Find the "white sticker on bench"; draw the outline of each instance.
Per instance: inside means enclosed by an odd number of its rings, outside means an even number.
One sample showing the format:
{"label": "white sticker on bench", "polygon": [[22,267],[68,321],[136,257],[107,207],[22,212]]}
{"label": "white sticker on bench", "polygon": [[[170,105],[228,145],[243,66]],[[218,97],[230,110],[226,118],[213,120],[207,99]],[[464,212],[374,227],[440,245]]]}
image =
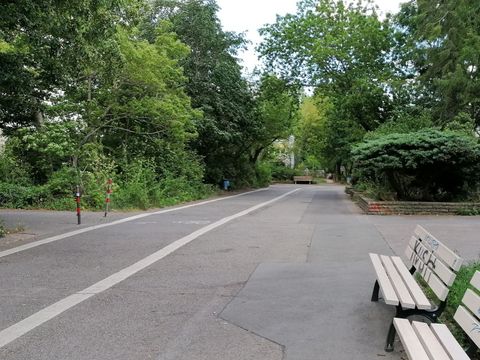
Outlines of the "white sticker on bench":
{"label": "white sticker on bench", "polygon": [[410,273],[400,257],[396,256],[391,257],[394,264],[402,278],[414,300],[416,304],[418,309],[432,309],[432,305],[418,284]]}
{"label": "white sticker on bench", "polygon": [[410,360],[430,360],[430,359],[410,323],[408,319],[394,318],[393,322],[396,330],[400,338],[404,348]]}
{"label": "white sticker on bench", "polygon": [[455,280],[456,274],[446,265],[438,258],[430,250],[414,237],[412,237],[407,248],[406,253],[409,252],[408,258],[411,263],[420,271],[426,266],[433,270],[437,275],[447,286],[451,286]]}
{"label": "white sticker on bench", "polygon": [[471,289],[467,289],[467,290],[462,300],[463,304],[468,308],[477,319],[480,319],[480,296],[472,291]]}
{"label": "white sticker on bench", "polygon": [[433,253],[443,261],[454,270],[458,271],[462,265],[463,259],[456,254],[423,228],[422,226],[418,225],[415,230],[415,234],[421,239],[423,244],[433,251]]}
{"label": "white sticker on bench", "polygon": [[369,254],[376,273],[378,282],[382,291],[384,298],[385,303],[389,305],[398,305],[399,301],[397,297],[394,289],[381,262],[379,255],[371,253]]}
{"label": "white sticker on bench", "polygon": [[449,356],[438,339],[427,324],[422,322],[417,321],[413,321],[412,326],[416,333],[425,350],[431,359],[438,360],[451,360]]}
{"label": "white sticker on bench", "polygon": [[396,294],[403,308],[414,309],[416,305],[401,276],[398,272],[392,261],[389,256],[381,255],[381,260],[394,288]]}
{"label": "white sticker on bench", "polygon": [[432,323],[430,326],[433,332],[442,344],[450,356],[454,360],[471,360],[453,336],[449,330],[444,324]]}
{"label": "white sticker on bench", "polygon": [[470,338],[476,345],[478,347],[480,347],[480,322],[477,318],[473,317],[471,313],[462,306],[460,305],[457,310],[454,316],[455,321],[456,321]]}

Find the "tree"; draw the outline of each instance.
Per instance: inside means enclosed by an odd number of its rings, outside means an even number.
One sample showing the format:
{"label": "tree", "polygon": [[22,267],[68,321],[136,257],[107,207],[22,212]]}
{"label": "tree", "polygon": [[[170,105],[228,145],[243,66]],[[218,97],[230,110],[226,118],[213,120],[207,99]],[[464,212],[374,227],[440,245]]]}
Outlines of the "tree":
{"label": "tree", "polygon": [[[173,24],[173,28],[180,38],[190,49],[189,55],[182,64],[188,80],[186,89],[194,108],[202,111],[203,117],[196,122],[198,136],[191,146],[203,157],[206,167],[206,182],[217,183],[223,178],[235,178],[238,184],[251,173],[251,167],[249,163],[250,147],[245,145],[250,143],[250,135],[256,129],[253,96],[248,83],[242,76],[241,68],[236,57],[237,51],[243,47],[244,39],[240,35],[223,31],[217,16],[218,7],[215,1],[209,0],[166,1],[162,0],[155,2],[152,10],[155,15],[149,15],[150,23],[162,18],[169,18]],[[145,26],[145,33],[149,36],[149,26]]]}
{"label": "tree", "polygon": [[256,127],[254,132],[250,134],[251,140],[251,162],[255,163],[263,151],[270,146],[277,140],[286,138],[292,133],[294,121],[297,115],[297,110],[298,96],[295,89],[289,86],[282,80],[272,75],[265,74],[260,78],[259,88],[255,99],[256,103]]}
{"label": "tree", "polygon": [[[38,2],[25,0],[14,1],[8,0],[0,3],[0,66],[2,70],[0,77],[0,127],[5,131],[31,124],[42,124],[44,113],[50,102],[79,83],[91,81],[90,76],[98,69],[115,69],[115,56],[118,52],[112,37],[121,18],[125,18],[131,1],[109,0],[56,1],[52,0]],[[109,58],[109,63],[104,61]]]}
{"label": "tree", "polygon": [[388,118],[391,105],[389,94],[389,83],[392,76],[392,70],[388,60],[388,55],[392,41],[391,31],[388,22],[383,23],[379,20],[370,2],[346,5],[343,1],[331,0],[304,0],[299,3],[297,14],[278,17],[276,23],[265,27],[261,31],[265,38],[259,49],[269,69],[291,82],[313,87],[317,96],[328,98],[333,108],[328,112],[326,150],[329,162],[334,162],[337,173],[343,163],[348,161],[351,144],[360,140],[364,132],[374,129]]}
{"label": "tree", "polygon": [[157,36],[154,44],[138,37],[135,29],[119,29],[117,37],[124,64],[116,73],[111,83],[102,84],[93,94],[96,105],[90,116],[95,119],[90,126],[92,132],[96,132],[96,138],[115,158],[129,161],[139,157],[161,160],[158,164],[159,173],[176,168],[176,158],[196,136],[194,120],[201,117],[199,112],[193,110],[185,90],[186,79],[179,64],[187,55],[188,49],[170,29],[171,25],[167,23],[160,23],[156,30]]}
{"label": "tree", "polygon": [[295,151],[297,158],[301,161],[313,156],[321,164],[326,168],[324,151],[326,144],[326,132],[327,112],[330,105],[327,99],[321,99],[317,97],[305,97],[302,101],[300,106],[298,120],[295,129]]}
{"label": "tree", "polygon": [[405,48],[410,49],[402,55],[414,65],[415,77],[424,91],[420,99],[430,99],[428,106],[432,107],[434,118],[439,125],[444,126],[467,115],[472,119],[475,127],[480,126],[480,82],[479,71],[480,61],[478,57],[480,50],[480,19],[477,15],[480,10],[480,5],[477,1],[469,0],[462,1],[450,0],[443,1],[411,0],[403,5],[400,12],[396,18],[396,27],[404,37]]}

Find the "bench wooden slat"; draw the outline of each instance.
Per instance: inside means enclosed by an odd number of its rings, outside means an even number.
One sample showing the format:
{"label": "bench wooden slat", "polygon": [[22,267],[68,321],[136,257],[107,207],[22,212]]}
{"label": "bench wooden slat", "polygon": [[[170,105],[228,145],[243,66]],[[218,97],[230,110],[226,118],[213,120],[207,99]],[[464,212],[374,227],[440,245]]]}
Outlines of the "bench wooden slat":
{"label": "bench wooden slat", "polygon": [[385,303],[391,305],[398,305],[399,301],[394,289],[381,262],[379,255],[371,253],[369,254],[376,273],[378,282],[382,291],[384,298]]}
{"label": "bench wooden slat", "polygon": [[[480,296],[472,291],[471,289],[467,289],[467,290],[462,300],[463,304],[471,311],[474,316],[480,319]],[[478,331],[480,332],[480,327]]]}
{"label": "bench wooden slat", "polygon": [[396,330],[403,344],[409,358],[413,360],[431,360],[427,354],[410,323],[408,319],[394,318],[393,322]]}
{"label": "bench wooden slat", "polygon": [[461,258],[432,235],[428,232],[421,226],[418,224],[414,232],[421,239],[423,244],[429,248],[433,253],[454,270],[458,271],[462,265],[463,259]]}
{"label": "bench wooden slat", "polygon": [[457,322],[474,343],[480,348],[480,321],[476,318],[464,307],[461,304],[457,309],[457,310],[454,316],[455,321]]}
{"label": "bench wooden slat", "polygon": [[397,270],[392,261],[390,257],[385,255],[381,255],[380,257],[386,271],[390,279],[399,300],[403,308],[408,308],[413,309],[416,305],[400,275]]}
{"label": "bench wooden slat", "polygon": [[471,283],[476,289],[480,290],[480,271],[476,271],[476,272],[473,277],[471,281]]}
{"label": "bench wooden slat", "polygon": [[437,275],[447,286],[451,286],[455,280],[456,274],[446,265],[439,259],[425,246],[421,243],[417,241],[418,240],[413,236],[407,248],[406,253],[407,257],[412,264],[418,269],[419,267],[423,268],[422,264],[418,265],[420,261],[434,271]]}
{"label": "bench wooden slat", "polygon": [[403,262],[400,257],[396,256],[391,257],[394,264],[407,287],[414,300],[416,304],[418,309],[431,309],[432,305],[418,284],[412,276]]}
{"label": "bench wooden slat", "polygon": [[445,301],[448,295],[449,289],[435,274],[431,273],[430,274],[426,273],[424,277],[428,284],[439,300],[444,301]]}
{"label": "bench wooden slat", "polygon": [[432,323],[430,326],[433,332],[442,344],[445,349],[450,356],[454,360],[471,360],[462,348],[458,343],[449,330],[444,324]]}
{"label": "bench wooden slat", "polygon": [[431,359],[438,360],[451,360],[449,356],[438,339],[427,324],[422,322],[417,321],[413,321],[412,326],[424,348],[427,353]]}
{"label": "bench wooden slat", "polygon": [[298,182],[309,182],[309,183],[313,182],[313,177],[311,176],[306,175],[304,176],[295,176],[293,177],[295,185]]}
{"label": "bench wooden slat", "polygon": [[[418,272],[427,283],[433,291],[438,298],[442,301],[444,301],[448,295],[449,289],[438,277],[431,269],[426,266],[419,268],[415,265],[418,265],[414,263],[413,265],[417,268]],[[412,258],[413,250],[408,246],[405,253],[409,259]]]}

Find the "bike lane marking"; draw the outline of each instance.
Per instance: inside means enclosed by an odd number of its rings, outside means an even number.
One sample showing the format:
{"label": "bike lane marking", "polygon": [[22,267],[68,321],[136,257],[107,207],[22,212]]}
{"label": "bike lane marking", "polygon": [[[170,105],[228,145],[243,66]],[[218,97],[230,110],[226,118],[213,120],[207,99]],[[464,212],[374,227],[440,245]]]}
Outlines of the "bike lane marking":
{"label": "bike lane marking", "polygon": [[0,348],[1,348],[39,326],[84,301],[111,288],[115,285],[162,259],[201,236],[233,220],[237,219],[282,199],[300,190],[301,189],[297,188],[268,201],[261,203],[230,216],[225,217],[215,222],[197,230],[188,235],[181,238],[133,264],[84,289],[64,298],[28,317],[5,329],[0,332]]}

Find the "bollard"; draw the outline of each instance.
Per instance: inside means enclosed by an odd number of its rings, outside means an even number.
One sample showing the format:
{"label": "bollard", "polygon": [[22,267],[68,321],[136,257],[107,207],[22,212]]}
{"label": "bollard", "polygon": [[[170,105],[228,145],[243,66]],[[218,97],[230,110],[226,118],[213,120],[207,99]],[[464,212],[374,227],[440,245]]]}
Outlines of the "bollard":
{"label": "bollard", "polygon": [[112,192],[112,179],[108,179],[107,182],[106,198],[105,203],[105,210],[104,217],[106,217],[109,210],[110,198],[110,196]]}
{"label": "bollard", "polygon": [[81,223],[81,213],[80,202],[81,196],[80,191],[80,187],[81,186],[77,185],[76,190],[76,206],[77,220],[77,224],[80,225]]}

